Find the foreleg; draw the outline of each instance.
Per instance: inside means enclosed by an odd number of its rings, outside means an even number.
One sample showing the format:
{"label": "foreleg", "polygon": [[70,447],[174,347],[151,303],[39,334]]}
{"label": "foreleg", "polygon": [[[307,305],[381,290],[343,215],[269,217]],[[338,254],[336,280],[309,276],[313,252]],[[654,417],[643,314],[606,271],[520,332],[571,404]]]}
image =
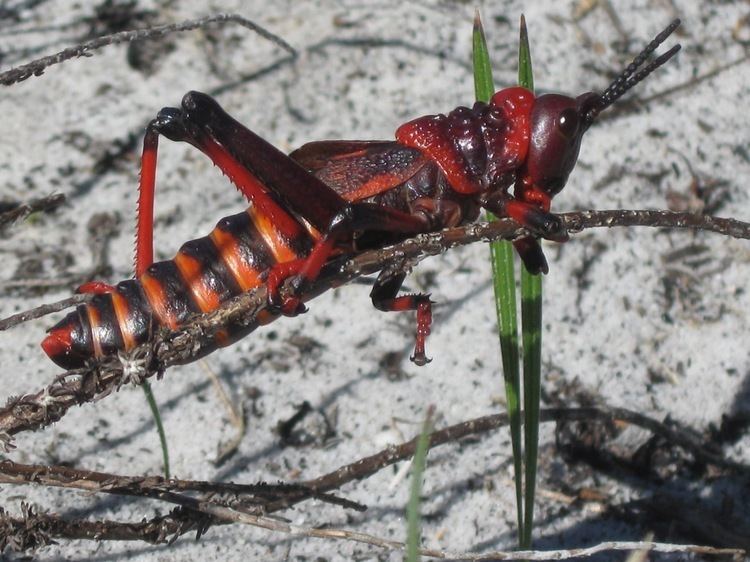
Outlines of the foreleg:
{"label": "foreleg", "polygon": [[559,242],[566,242],[569,237],[559,217],[542,209],[535,205],[517,200],[505,193],[500,193],[482,202],[483,207],[498,216],[508,216],[530,231],[535,236],[527,236],[517,239],[513,243],[527,270],[533,274],[548,273],[548,265],[537,237],[543,238]]}

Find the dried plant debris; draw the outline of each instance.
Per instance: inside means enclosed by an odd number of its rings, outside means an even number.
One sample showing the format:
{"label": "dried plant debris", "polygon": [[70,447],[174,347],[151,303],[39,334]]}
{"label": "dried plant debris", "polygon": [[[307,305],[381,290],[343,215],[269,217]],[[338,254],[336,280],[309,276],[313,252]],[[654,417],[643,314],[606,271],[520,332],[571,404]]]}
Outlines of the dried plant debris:
{"label": "dried plant debris", "polygon": [[63,194],[53,194],[48,196],[31,200],[25,203],[11,200],[0,201],[0,232],[17,222],[28,218],[34,213],[39,213],[50,212],[56,209],[64,203],[66,199]]}

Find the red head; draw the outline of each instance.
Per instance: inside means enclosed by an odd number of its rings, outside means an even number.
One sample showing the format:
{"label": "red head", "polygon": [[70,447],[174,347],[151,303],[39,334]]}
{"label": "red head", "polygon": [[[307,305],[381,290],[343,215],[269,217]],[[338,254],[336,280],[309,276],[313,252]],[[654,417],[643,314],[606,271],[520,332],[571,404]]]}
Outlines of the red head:
{"label": "red head", "polygon": [[681,23],[677,18],[655,38],[611,84],[603,93],[589,92],[574,98],[556,94],[541,95],[535,100],[531,115],[531,133],[527,156],[518,178],[515,191],[516,198],[534,204],[548,212],[551,198],[565,186],[568,177],[576,163],[583,134],[593,122],[598,114],[654,70],[670,59],[681,48],[678,44],[637,72],[646,59]]}

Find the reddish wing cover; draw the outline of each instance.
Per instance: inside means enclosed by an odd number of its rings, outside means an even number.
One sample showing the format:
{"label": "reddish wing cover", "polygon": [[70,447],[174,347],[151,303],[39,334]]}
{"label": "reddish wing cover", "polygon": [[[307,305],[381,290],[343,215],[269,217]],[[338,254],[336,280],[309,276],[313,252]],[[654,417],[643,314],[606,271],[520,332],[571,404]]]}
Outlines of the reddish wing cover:
{"label": "reddish wing cover", "polygon": [[290,157],[312,172],[345,199],[351,202],[365,199],[389,190],[403,183],[413,176],[429,159],[418,150],[406,147],[394,141],[320,141],[308,143],[292,153]]}

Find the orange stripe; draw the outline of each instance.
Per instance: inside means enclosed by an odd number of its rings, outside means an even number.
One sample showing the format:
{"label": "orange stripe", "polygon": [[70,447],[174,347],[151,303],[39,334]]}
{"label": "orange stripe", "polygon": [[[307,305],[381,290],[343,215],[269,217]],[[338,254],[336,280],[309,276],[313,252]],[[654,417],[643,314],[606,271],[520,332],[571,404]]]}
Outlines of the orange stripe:
{"label": "orange stripe", "polygon": [[251,266],[242,259],[238,242],[233,235],[218,228],[216,228],[211,232],[210,237],[227,269],[231,272],[236,282],[244,292],[260,285],[261,281],[259,277],[260,272]]}
{"label": "orange stripe", "polygon": [[116,292],[110,293],[115,314],[123,339],[126,352],[132,349],[137,345],[133,334],[133,327],[130,321],[130,316],[129,303],[123,296]]}
{"label": "orange stripe", "polygon": [[99,337],[100,316],[97,308],[93,306],[87,306],[86,309],[88,314],[88,318],[91,330],[94,353],[94,358],[100,358],[104,355],[100,344]]}
{"label": "orange stripe", "polygon": [[177,328],[177,323],[176,319],[170,312],[167,306],[167,298],[161,282],[146,272],[139,279],[152,309],[160,323],[172,329]]}
{"label": "orange stripe", "polygon": [[277,262],[281,263],[295,260],[300,257],[292,249],[287,242],[288,238],[277,227],[276,223],[269,214],[264,213],[262,209],[258,209],[252,204],[247,211],[253,223],[266,243]]}
{"label": "orange stripe", "polygon": [[209,312],[214,310],[220,306],[220,295],[209,286],[205,282],[203,275],[203,267],[202,263],[193,257],[187,255],[180,251],[174,258],[174,262],[180,273],[186,286],[194,298],[194,300],[202,312]]}

